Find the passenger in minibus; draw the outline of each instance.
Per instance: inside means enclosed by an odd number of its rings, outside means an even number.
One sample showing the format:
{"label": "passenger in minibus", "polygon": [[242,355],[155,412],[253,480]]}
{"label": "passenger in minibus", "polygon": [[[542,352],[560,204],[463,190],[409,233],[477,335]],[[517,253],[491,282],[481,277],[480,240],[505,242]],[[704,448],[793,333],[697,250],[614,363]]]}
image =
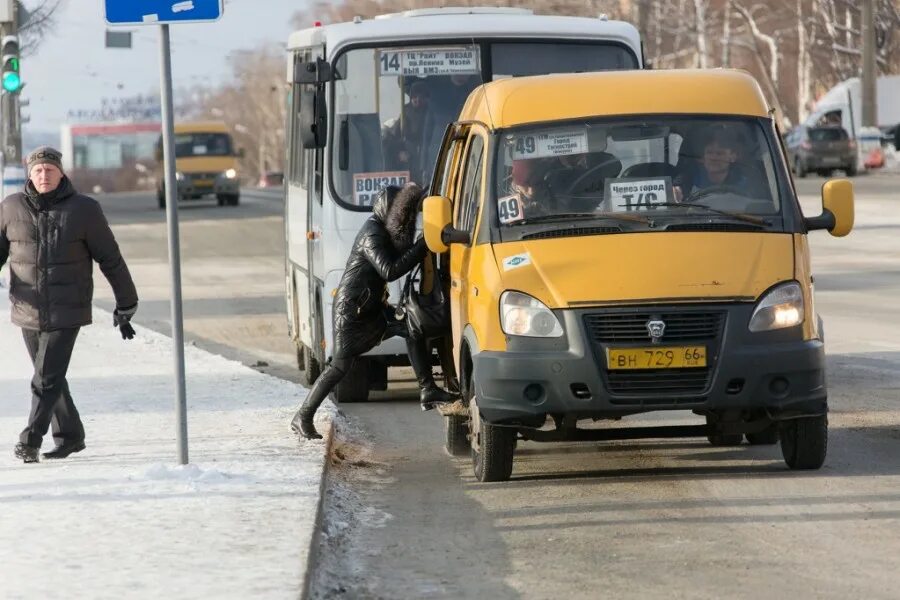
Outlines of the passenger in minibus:
{"label": "passenger in minibus", "polygon": [[389,170],[400,171],[408,171],[412,177],[417,177],[420,172],[419,160],[425,120],[429,105],[429,97],[428,88],[424,81],[416,81],[409,88],[410,101],[404,105],[401,118],[396,120],[384,133],[384,151],[386,159],[386,166]]}
{"label": "passenger in minibus", "polygon": [[702,153],[697,161],[692,164],[675,178],[673,189],[676,201],[681,202],[700,190],[721,186],[728,186],[739,189],[746,188],[748,181],[736,163],[739,157],[740,145],[736,136],[731,132],[722,128],[715,128],[705,136],[702,146]]}

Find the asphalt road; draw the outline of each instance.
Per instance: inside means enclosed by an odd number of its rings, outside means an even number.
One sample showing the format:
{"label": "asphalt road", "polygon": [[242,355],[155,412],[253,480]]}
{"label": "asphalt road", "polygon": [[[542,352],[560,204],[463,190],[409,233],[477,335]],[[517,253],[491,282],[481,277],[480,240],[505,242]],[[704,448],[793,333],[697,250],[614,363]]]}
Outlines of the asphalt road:
{"label": "asphalt road", "polygon": [[[857,229],[848,238],[835,239],[820,231],[812,235],[818,311],[824,317],[827,334],[831,419],[828,461],[820,472],[789,472],[777,447],[712,448],[703,439],[575,444],[519,444],[512,482],[477,484],[469,460],[450,459],[440,450],[441,424],[438,415],[420,412],[409,394],[396,394],[374,403],[342,406],[351,423],[337,444],[328,492],[329,504],[315,590],[317,597],[376,598],[592,598],[601,597],[667,598],[778,597],[815,598],[896,598],[900,577],[900,327],[895,301],[900,283],[900,177],[857,177]],[[189,341],[251,364],[263,360],[274,374],[294,378],[283,305],[281,200],[247,195],[239,208],[185,207],[182,213],[186,330]],[[106,196],[102,200],[143,295],[138,320],[165,331],[168,316],[165,232],[161,213],[150,196]],[[811,177],[798,183],[807,212],[815,212],[822,178]]]}

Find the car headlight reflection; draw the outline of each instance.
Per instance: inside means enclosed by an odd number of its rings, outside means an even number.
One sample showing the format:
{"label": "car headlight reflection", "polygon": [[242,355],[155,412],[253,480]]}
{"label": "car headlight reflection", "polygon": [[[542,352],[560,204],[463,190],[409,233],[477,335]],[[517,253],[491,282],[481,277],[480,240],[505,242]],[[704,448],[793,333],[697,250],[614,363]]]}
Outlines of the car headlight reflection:
{"label": "car headlight reflection", "polygon": [[749,324],[749,331],[754,332],[768,331],[791,327],[801,324],[804,319],[804,304],[801,286],[796,282],[791,282],[776,287],[763,296],[755,308]]}
{"label": "car headlight reflection", "polygon": [[530,337],[544,337],[549,338],[563,336],[563,330],[557,318],[548,307],[538,300],[524,293],[513,291],[507,291],[502,294],[500,299],[501,327],[505,334]]}
{"label": "car headlight reflection", "polygon": [[235,169],[231,168],[225,171],[225,177],[229,179],[233,179],[237,177],[237,172]]}
{"label": "car headlight reflection", "polygon": [[185,178],[184,174],[181,172],[176,172],[175,175],[176,181],[183,181]]}

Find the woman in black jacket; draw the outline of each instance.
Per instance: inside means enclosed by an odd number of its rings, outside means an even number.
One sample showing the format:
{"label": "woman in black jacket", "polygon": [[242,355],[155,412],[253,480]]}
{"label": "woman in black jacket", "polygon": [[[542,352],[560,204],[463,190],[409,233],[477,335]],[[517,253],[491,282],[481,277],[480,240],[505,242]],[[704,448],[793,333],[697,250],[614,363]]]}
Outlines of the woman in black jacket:
{"label": "woman in black jacket", "polygon": [[[308,439],[322,438],[313,425],[313,417],[321,403],[352,367],[355,358],[372,349],[384,339],[396,335],[407,336],[405,323],[388,318],[393,311],[387,303],[387,283],[399,279],[427,255],[424,238],[413,242],[417,209],[424,190],[412,182],[401,189],[393,186],[385,187],[378,196],[373,208],[373,214],[364,224],[356,238],[334,298],[333,320],[334,348],[332,360],[317,380],[291,422],[292,429]],[[422,389],[423,409],[428,404],[449,400],[449,396],[434,385],[433,378],[420,376],[419,371],[427,367],[430,375],[430,361],[412,360]],[[432,389],[424,389],[430,379]]]}

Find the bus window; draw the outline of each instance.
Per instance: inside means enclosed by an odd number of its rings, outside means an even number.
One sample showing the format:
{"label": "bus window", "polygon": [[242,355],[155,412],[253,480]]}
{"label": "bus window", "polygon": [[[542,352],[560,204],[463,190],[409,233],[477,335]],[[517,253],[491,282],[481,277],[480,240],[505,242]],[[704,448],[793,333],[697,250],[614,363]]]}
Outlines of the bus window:
{"label": "bus window", "polygon": [[623,46],[606,43],[536,42],[505,42],[491,44],[492,76],[494,80],[512,77],[538,75],[556,73],[571,73],[634,69],[638,67],[636,58],[632,52]]}
{"label": "bus window", "polygon": [[481,56],[478,46],[448,44],[432,47],[395,47],[354,49],[343,54],[335,61],[335,84],[331,160],[331,177],[337,199],[348,207],[364,209],[371,206],[379,189],[388,184],[401,185],[409,181],[427,185],[447,124],[457,118],[469,93],[481,83]]}

